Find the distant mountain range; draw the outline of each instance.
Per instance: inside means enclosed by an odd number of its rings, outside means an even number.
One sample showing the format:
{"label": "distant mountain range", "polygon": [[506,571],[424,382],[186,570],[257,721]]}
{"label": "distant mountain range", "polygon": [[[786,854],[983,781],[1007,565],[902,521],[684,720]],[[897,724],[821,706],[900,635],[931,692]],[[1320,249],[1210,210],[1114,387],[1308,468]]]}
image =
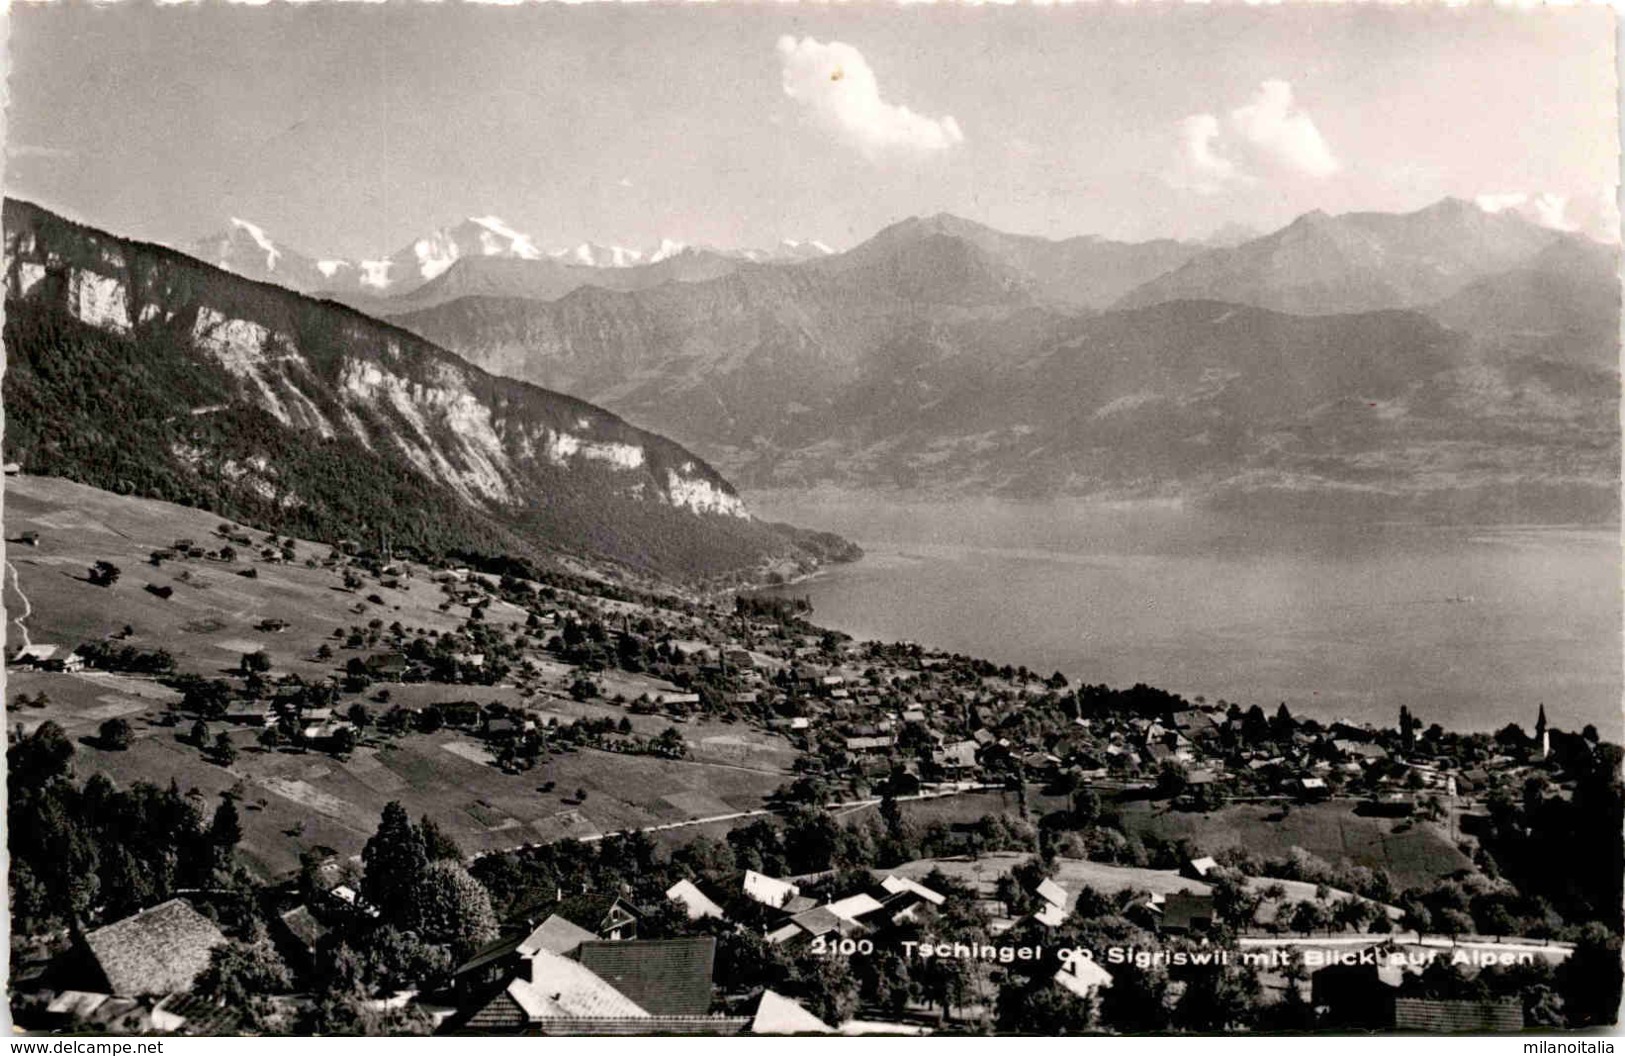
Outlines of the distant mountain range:
{"label": "distant mountain range", "polygon": [[[381,259],[319,259],[279,243],[258,224],[233,217],[222,231],[181,248],[192,255],[233,273],[307,293],[319,293],[360,304],[379,314],[391,309],[387,298],[415,295],[410,306],[421,307],[470,292],[556,297],[582,285],[595,284],[619,288],[640,288],[666,281],[692,281],[724,273],[738,262],[787,262],[815,259],[834,252],[822,242],[787,240],[770,249],[719,250],[663,239],[653,248],[639,249],[585,242],[570,247],[542,250],[530,236],[517,231],[496,216],[470,217],[450,227],[438,229]],[[438,294],[419,291],[453,272]],[[627,279],[613,273],[640,271]]]}
{"label": "distant mountain range", "polygon": [[1280,230],[1235,243],[1055,241],[1003,233],[950,215],[903,221],[847,252],[793,264],[729,260],[679,276],[637,267],[568,291],[541,280],[541,269],[514,262],[512,275],[391,300],[393,321],[493,370],[586,397],[693,445],[737,481],[757,488],[833,483],[949,494],[1160,496],[1336,516],[1556,520],[1612,518],[1618,512],[1617,250],[1454,199],[1409,214],[1307,214]]}
{"label": "distant mountain range", "polygon": [[[487,373],[425,340],[345,307],[231,274],[177,252],[104,234],[22,201],[5,201],[5,457],[29,473],[62,476],[107,489],[176,501],[309,538],[376,538],[444,553],[585,561],[615,573],[690,580],[805,569],[855,552],[839,538],[758,522],[725,479],[694,453],[585,401]],[[285,251],[266,249],[266,266],[287,275],[311,262]],[[264,232],[239,224],[233,230],[259,247]]]}

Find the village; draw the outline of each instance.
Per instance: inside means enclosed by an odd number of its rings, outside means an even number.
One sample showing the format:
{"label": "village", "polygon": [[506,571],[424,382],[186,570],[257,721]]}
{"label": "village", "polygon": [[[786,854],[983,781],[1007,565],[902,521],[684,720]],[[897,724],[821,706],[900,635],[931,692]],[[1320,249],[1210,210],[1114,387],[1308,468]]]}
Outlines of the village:
{"label": "village", "polygon": [[[492,567],[352,540],[326,547],[223,523],[182,536],[142,538],[83,561],[76,638],[45,639],[36,595],[31,640],[8,658],[13,827],[13,1015],[24,1029],[127,1032],[921,1033],[1365,1028],[1488,1032],[1587,1023],[1609,988],[1595,965],[1618,960],[1617,875],[1554,883],[1542,852],[1618,818],[1618,750],[1591,729],[1562,731],[1537,704],[1530,728],[1466,734],[1426,725],[1403,706],[1393,727],[1295,717],[1289,709],[1093,685],[908,644],[861,643],[814,625],[804,604],[783,595],[678,596],[584,574]],[[143,879],[139,846],[81,848],[87,833],[167,825],[169,856]],[[289,603],[236,605],[239,623],[189,610],[172,636],[148,628],[212,592]],[[47,523],[12,540],[15,562],[62,553]],[[448,810],[450,788],[473,790],[476,802]],[[185,635],[215,643],[206,663]]]}

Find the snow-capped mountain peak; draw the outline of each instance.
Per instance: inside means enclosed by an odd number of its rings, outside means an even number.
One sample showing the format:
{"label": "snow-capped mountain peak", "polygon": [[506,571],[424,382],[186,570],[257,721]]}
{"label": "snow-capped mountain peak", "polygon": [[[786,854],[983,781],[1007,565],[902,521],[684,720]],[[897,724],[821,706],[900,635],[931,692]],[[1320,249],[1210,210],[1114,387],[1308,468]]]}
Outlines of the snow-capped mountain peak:
{"label": "snow-capped mountain peak", "polygon": [[688,247],[685,243],[664,237],[658,246],[648,257],[647,262],[653,264],[677,255],[685,251]]}
{"label": "snow-capped mountain peak", "polygon": [[540,260],[543,255],[530,236],[516,231],[496,216],[469,217],[470,222],[482,228],[480,238],[483,255],[494,255],[509,256],[527,260]]}
{"label": "snow-capped mountain peak", "polygon": [[266,254],[265,266],[268,271],[274,271],[281,252],[258,225],[236,217],[229,218],[232,228],[245,232]]}
{"label": "snow-capped mountain peak", "polygon": [[603,246],[589,242],[583,242],[571,249],[555,251],[549,255],[556,258],[568,260],[572,264],[589,267],[625,268],[645,263],[645,255],[641,251],[619,246]]}

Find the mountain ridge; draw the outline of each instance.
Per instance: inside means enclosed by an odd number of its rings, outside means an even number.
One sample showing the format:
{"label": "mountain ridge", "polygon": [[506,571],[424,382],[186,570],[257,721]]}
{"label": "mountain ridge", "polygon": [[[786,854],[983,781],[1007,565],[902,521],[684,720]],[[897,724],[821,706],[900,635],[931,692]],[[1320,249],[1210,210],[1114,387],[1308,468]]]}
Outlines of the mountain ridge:
{"label": "mountain ridge", "polygon": [[8,456],[26,469],[173,499],[177,493],[329,536],[387,520],[402,539],[524,555],[583,554],[643,573],[668,576],[734,574],[766,562],[813,563],[842,551],[841,543],[755,522],[729,482],[696,455],[586,401],[489,374],[417,336],[344,306],[230,274],[169,248],[117,238],[20,200],[6,199]]}

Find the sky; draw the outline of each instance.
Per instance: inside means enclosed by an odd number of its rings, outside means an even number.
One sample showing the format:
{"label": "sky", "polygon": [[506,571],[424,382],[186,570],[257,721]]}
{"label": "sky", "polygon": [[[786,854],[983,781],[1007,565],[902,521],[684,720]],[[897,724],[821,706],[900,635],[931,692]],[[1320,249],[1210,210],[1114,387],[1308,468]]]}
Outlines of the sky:
{"label": "sky", "polygon": [[1450,195],[1521,210],[1550,225],[1601,231],[1618,173],[1612,18],[1604,7],[1519,11],[1351,5],[1292,7],[625,4],[481,6],[457,4],[173,4],[13,5],[5,189],[116,233],[178,245],[224,229],[231,215],[254,221],[279,243],[319,257],[381,256],[467,216],[498,216],[546,248],[587,241],[645,247],[666,238],[725,247],[769,246],[789,237],[848,247],[907,216],[949,212],[1007,230],[1053,237],[1202,237],[1226,229],[1270,230],[1311,209],[1409,211]]}

